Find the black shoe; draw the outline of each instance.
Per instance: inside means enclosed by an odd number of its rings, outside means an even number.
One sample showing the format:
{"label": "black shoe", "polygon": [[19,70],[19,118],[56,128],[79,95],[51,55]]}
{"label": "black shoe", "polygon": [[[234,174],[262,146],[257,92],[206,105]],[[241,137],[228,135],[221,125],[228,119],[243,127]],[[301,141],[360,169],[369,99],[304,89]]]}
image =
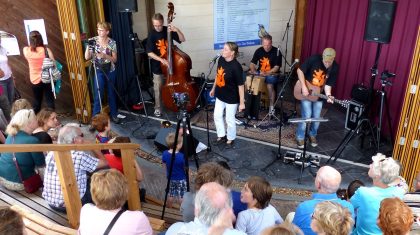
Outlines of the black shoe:
{"label": "black shoe", "polygon": [[111,119],[113,123],[118,124],[120,123],[120,119],[117,117],[112,117]]}
{"label": "black shoe", "polygon": [[217,139],[213,141],[213,145],[215,146],[220,145],[226,142],[227,141],[227,137],[225,136],[218,138]]}

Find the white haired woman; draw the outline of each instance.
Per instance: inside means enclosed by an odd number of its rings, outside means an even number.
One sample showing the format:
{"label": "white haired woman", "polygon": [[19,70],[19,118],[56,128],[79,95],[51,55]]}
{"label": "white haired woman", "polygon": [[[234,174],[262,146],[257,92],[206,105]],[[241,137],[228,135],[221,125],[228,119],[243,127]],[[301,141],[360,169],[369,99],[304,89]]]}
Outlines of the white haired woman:
{"label": "white haired woman", "polygon": [[370,166],[368,174],[373,181],[373,187],[360,187],[351,198],[350,201],[353,204],[354,208],[357,212],[357,216],[356,227],[353,234],[383,234],[376,223],[379,213],[380,204],[383,199],[395,197],[402,198],[404,194],[404,190],[399,187],[390,187],[389,184],[398,178],[400,170],[400,164],[391,157],[387,158],[382,154],[378,154],[372,157],[373,162]]}
{"label": "white haired woman", "polygon": [[[23,184],[12,157],[15,156],[24,180],[36,174],[36,170],[42,174],[45,166],[45,159],[42,152],[23,152],[21,153],[2,153],[0,159],[0,184],[10,190],[20,191],[24,189]],[[39,144],[39,140],[35,137],[31,135],[35,128],[37,128],[37,120],[34,111],[30,109],[21,109],[14,115],[6,129],[6,133],[8,134],[5,144]]]}

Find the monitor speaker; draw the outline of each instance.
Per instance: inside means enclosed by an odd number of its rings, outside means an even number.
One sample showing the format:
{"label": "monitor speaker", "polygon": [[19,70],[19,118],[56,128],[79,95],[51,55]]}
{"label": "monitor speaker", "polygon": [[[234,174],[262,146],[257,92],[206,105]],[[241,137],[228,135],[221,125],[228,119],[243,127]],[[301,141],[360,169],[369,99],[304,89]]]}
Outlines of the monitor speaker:
{"label": "monitor speaker", "polygon": [[391,39],[394,19],[397,2],[393,1],[385,0],[369,0],[369,6],[366,23],[364,39],[370,41],[380,43],[389,43]]}
{"label": "monitor speaker", "polygon": [[137,0],[117,0],[118,10],[120,12],[137,12],[138,10]]}
{"label": "monitor speaker", "polygon": [[364,110],[364,106],[361,104],[353,100],[351,100],[347,108],[346,119],[345,124],[345,128],[349,130],[355,130],[359,124],[360,118]]}

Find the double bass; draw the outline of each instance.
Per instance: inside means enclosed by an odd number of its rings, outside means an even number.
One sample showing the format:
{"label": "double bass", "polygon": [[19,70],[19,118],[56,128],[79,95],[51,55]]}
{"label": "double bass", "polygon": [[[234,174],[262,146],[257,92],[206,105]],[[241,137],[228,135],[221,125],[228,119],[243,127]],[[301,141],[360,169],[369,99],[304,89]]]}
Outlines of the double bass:
{"label": "double bass", "polygon": [[[167,60],[169,65],[167,67],[161,63],[161,66],[163,73],[166,78],[166,83],[162,87],[162,101],[166,108],[172,111],[177,112],[178,108],[174,98],[174,93],[184,93],[188,95],[189,101],[186,106],[186,110],[189,112],[195,108],[195,101],[198,95],[198,88],[197,84],[193,81],[190,75],[190,71],[192,66],[191,58],[184,52],[177,47],[178,46],[173,45],[171,32],[168,26],[167,39],[167,54],[166,52]],[[168,25],[172,23],[174,16],[174,6],[172,2],[169,2],[168,5],[169,10],[167,19]]]}

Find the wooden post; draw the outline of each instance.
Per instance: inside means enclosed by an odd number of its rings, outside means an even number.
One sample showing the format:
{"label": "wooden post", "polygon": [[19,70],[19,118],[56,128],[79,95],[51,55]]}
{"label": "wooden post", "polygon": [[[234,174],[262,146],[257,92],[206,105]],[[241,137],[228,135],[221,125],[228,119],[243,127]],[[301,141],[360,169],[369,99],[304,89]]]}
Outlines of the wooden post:
{"label": "wooden post", "polygon": [[138,183],[136,179],[136,171],[134,163],[135,160],[134,149],[121,149],[121,151],[124,173],[128,181],[128,186],[129,190],[128,195],[128,205],[130,210],[141,210],[140,198],[139,193],[139,188]]}
{"label": "wooden post", "polygon": [[69,222],[70,226],[75,229],[79,228],[80,213],[82,205],[74,171],[74,167],[70,151],[54,151],[54,157],[58,171],[59,178],[66,208],[67,215]]}
{"label": "wooden post", "polygon": [[296,0],[295,15],[295,25],[293,41],[293,45],[292,58],[301,58],[301,54],[303,43],[305,20],[306,10],[307,4],[307,0]]}

